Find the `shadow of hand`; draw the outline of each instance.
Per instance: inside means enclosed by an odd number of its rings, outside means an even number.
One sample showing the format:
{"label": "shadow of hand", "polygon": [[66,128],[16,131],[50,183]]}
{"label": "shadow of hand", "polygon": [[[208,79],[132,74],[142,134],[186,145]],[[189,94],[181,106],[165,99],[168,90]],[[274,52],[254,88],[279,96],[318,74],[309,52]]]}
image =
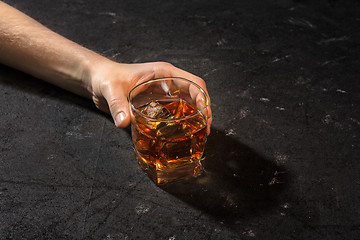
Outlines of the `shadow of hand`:
{"label": "shadow of hand", "polygon": [[280,204],[278,202],[280,192],[286,187],[286,176],[284,168],[278,166],[274,163],[256,153],[248,147],[240,143],[216,129],[211,129],[212,133],[208,140],[206,147],[206,158],[204,162],[205,172],[199,177],[168,184],[164,185],[162,189],[193,206],[194,206],[208,214],[229,223],[242,219],[258,215],[267,210]]}

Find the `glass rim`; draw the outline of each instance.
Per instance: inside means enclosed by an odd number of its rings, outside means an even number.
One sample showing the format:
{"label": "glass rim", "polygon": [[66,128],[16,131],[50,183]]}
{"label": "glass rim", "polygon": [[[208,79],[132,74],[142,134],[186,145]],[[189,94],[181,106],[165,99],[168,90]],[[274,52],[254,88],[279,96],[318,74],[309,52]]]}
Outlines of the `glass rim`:
{"label": "glass rim", "polygon": [[[194,82],[185,78],[179,77],[164,77],[160,78],[156,78],[144,81],[139,84],[138,84],[131,89],[128,95],[128,101],[131,106],[131,109],[142,117],[143,117],[151,121],[164,122],[170,122],[182,120],[190,118],[202,113],[209,105],[209,99],[207,94],[203,88],[201,86]],[[162,119],[151,117],[143,113],[136,108],[132,103],[131,99],[131,94],[138,88],[144,85],[154,82],[158,82],[164,80],[170,80],[173,79],[184,81],[189,83],[193,85],[199,89],[203,94],[205,97],[205,105],[204,107],[189,115],[187,115],[183,117],[170,119]],[[206,119],[207,121],[207,116]]]}

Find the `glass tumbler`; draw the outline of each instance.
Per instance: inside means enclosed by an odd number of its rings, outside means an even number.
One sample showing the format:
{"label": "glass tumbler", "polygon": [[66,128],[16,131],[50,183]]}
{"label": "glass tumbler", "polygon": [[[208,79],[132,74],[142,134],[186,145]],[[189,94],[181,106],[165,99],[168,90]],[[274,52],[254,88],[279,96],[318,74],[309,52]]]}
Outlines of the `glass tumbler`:
{"label": "glass tumbler", "polygon": [[164,78],[149,80],[134,87],[129,94],[129,100],[131,107],[131,121],[132,137],[134,148],[136,158],[140,166],[150,178],[154,182],[158,185],[176,180],[199,175],[203,172],[202,160],[207,136],[208,97],[205,91],[197,84],[187,79],[176,77]]}

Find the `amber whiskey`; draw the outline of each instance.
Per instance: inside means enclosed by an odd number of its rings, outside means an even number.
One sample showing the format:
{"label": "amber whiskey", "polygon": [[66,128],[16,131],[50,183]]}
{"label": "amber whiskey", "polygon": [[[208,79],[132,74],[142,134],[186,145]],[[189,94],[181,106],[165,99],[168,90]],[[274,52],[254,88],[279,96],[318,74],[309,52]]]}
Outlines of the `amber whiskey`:
{"label": "amber whiskey", "polygon": [[156,184],[160,184],[184,177],[197,175],[202,172],[201,159],[204,151],[207,134],[206,129],[206,119],[202,113],[194,106],[180,99],[181,100],[170,102],[151,102],[136,109],[139,111],[134,113],[136,124],[132,124],[132,136],[135,147],[136,156],[140,165]]}

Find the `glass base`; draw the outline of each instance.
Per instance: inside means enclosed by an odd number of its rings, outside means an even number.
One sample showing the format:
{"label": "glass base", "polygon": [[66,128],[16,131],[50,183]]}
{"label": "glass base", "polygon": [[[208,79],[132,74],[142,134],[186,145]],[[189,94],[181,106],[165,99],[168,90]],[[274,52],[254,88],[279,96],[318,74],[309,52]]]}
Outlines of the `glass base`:
{"label": "glass base", "polygon": [[185,178],[196,177],[200,175],[204,170],[202,163],[201,162],[205,159],[203,158],[202,158],[186,165],[174,168],[162,170],[158,169],[153,165],[150,165],[145,162],[138,156],[136,156],[139,165],[142,169],[154,183],[158,185],[162,185],[167,183],[185,179]]}

